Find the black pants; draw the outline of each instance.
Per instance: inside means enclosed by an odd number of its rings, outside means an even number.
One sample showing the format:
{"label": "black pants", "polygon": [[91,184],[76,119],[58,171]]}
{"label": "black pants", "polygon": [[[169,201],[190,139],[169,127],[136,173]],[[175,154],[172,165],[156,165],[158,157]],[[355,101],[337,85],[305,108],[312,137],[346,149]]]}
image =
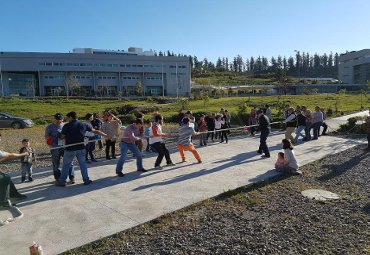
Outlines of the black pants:
{"label": "black pants", "polygon": [[[321,127],[322,125],[323,129],[322,135],[325,135],[328,128],[328,125],[324,122],[323,121]],[[320,131],[319,132],[320,134]]]}
{"label": "black pants", "polygon": [[263,153],[267,156],[270,156],[270,153],[266,142],[267,140],[267,138],[270,132],[269,130],[261,130],[260,139],[260,145],[258,151],[258,153]]}
{"label": "black pants", "polygon": [[89,143],[86,146],[86,150],[85,159],[88,160],[88,155],[90,155],[90,158],[93,159],[94,159],[93,151],[95,150],[95,142],[90,142],[91,141],[96,139],[93,137],[92,137],[90,138],[89,139]]}
{"label": "black pants", "polygon": [[105,150],[106,154],[106,158],[110,158],[109,154],[109,150],[111,149],[111,153],[113,158],[115,157],[115,147],[116,141],[108,140],[104,141],[106,142],[106,146]]}
{"label": "black pants", "polygon": [[212,140],[214,139],[214,128],[209,128],[208,126],[208,132],[206,137],[207,141],[210,135]]}
{"label": "black pants", "polygon": [[159,154],[155,162],[155,167],[160,166],[160,165],[162,162],[164,156],[166,159],[166,163],[171,165],[172,161],[168,150],[163,142],[157,142],[150,145],[150,146],[155,149],[158,154]]}

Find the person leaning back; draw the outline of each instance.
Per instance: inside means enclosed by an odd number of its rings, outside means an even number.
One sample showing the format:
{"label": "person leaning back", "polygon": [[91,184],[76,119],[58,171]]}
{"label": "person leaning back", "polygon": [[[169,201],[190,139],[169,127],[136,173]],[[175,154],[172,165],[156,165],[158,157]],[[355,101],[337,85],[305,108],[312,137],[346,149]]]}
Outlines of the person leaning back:
{"label": "person leaning back", "polygon": [[59,179],[56,183],[57,186],[65,186],[66,181],[68,174],[70,168],[72,163],[72,160],[76,157],[80,167],[84,185],[88,185],[93,182],[89,179],[88,172],[85,157],[86,152],[84,142],[84,138],[86,131],[88,131],[102,136],[109,139],[108,135],[98,130],[96,130],[91,126],[77,120],[77,116],[76,112],[71,111],[66,115],[68,119],[68,123],[63,126],[61,133],[61,138],[65,140],[66,147],[64,154],[64,160],[61,175]]}

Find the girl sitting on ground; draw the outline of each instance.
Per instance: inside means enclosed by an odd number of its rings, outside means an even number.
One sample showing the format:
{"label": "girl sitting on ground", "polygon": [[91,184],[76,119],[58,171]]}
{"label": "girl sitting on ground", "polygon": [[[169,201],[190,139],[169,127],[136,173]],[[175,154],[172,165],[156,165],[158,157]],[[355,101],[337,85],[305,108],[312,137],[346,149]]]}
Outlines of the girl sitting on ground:
{"label": "girl sitting on ground", "polygon": [[278,155],[277,159],[275,163],[275,169],[278,171],[285,165],[284,154],[283,152],[279,152]]}
{"label": "girl sitting on ground", "polygon": [[291,141],[287,139],[283,139],[282,142],[282,148],[284,151],[284,160],[285,162],[283,166],[278,169],[280,172],[284,172],[293,174],[297,174],[299,175],[303,173],[299,170],[299,165],[295,156],[293,148]]}

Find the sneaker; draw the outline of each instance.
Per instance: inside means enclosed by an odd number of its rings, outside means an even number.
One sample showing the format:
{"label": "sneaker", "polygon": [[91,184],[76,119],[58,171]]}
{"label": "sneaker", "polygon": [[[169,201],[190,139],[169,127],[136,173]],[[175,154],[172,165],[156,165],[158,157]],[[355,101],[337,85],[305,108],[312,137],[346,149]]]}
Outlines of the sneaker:
{"label": "sneaker", "polygon": [[199,164],[203,162],[201,161],[200,159],[198,162]]}
{"label": "sneaker", "polygon": [[89,185],[94,181],[91,180],[86,181],[88,182],[84,182],[84,185]]}
{"label": "sneaker", "polygon": [[172,162],[170,163],[168,163],[167,166],[174,166],[176,165]]}
{"label": "sneaker", "polygon": [[297,171],[292,171],[292,174],[295,175],[302,175],[302,171],[300,170],[295,170]]}
{"label": "sneaker", "polygon": [[69,184],[75,184],[75,179],[73,178],[71,178],[69,182]]}
{"label": "sneaker", "polygon": [[55,185],[59,187],[64,187],[67,185],[64,183],[62,183],[58,181],[56,181]]}
{"label": "sneaker", "polygon": [[112,160],[111,159],[109,156],[105,158],[108,160]]}
{"label": "sneaker", "polygon": [[121,172],[120,172],[118,173],[117,174],[118,177],[123,177],[125,175]]}
{"label": "sneaker", "polygon": [[30,176],[28,179],[29,182],[32,182],[33,180],[32,176],[31,178]]}
{"label": "sneaker", "polygon": [[143,168],[142,169],[138,169],[137,171],[142,172],[147,172],[149,171]]}
{"label": "sneaker", "polygon": [[158,170],[162,170],[163,168],[163,167],[159,165],[160,166],[155,166],[154,169]]}
{"label": "sneaker", "polygon": [[265,158],[270,158],[270,155],[263,155],[260,157]]}
{"label": "sneaker", "polygon": [[185,158],[184,160],[183,158],[181,162],[182,163],[186,162]]}
{"label": "sneaker", "polygon": [[27,197],[27,196],[23,194],[18,193],[18,194],[10,198],[18,199],[19,200],[28,198]]}
{"label": "sneaker", "polygon": [[116,159],[116,156],[112,156],[112,159]]}

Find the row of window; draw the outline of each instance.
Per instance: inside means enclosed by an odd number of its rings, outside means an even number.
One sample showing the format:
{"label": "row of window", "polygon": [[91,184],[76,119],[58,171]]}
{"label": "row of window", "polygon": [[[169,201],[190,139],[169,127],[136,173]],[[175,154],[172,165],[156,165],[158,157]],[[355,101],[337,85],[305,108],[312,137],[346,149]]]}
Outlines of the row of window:
{"label": "row of window", "polygon": [[[54,79],[65,79],[65,76],[61,75],[56,75],[52,76],[50,75],[48,76],[43,76],[44,79],[49,79],[47,80]],[[96,78],[99,80],[115,80],[119,77],[111,76],[97,76]],[[86,80],[84,79],[90,80],[94,78],[91,76],[80,76],[76,75],[71,77],[74,79],[82,80]],[[135,77],[125,76],[120,79],[125,80],[141,80],[141,78],[139,77]],[[162,77],[145,77],[146,80],[162,80]]]}
{"label": "row of window", "polygon": [[[115,64],[95,63],[72,63],[52,62],[40,62],[39,65],[44,66],[64,66],[83,67],[112,67],[116,68],[120,67],[127,68],[157,68],[166,67],[163,65],[154,65],[128,64]],[[177,68],[181,68],[182,69],[187,68],[187,66],[183,65],[179,65],[181,66],[177,66]],[[171,65],[168,67],[172,68],[176,68],[176,67],[176,65]]]}

